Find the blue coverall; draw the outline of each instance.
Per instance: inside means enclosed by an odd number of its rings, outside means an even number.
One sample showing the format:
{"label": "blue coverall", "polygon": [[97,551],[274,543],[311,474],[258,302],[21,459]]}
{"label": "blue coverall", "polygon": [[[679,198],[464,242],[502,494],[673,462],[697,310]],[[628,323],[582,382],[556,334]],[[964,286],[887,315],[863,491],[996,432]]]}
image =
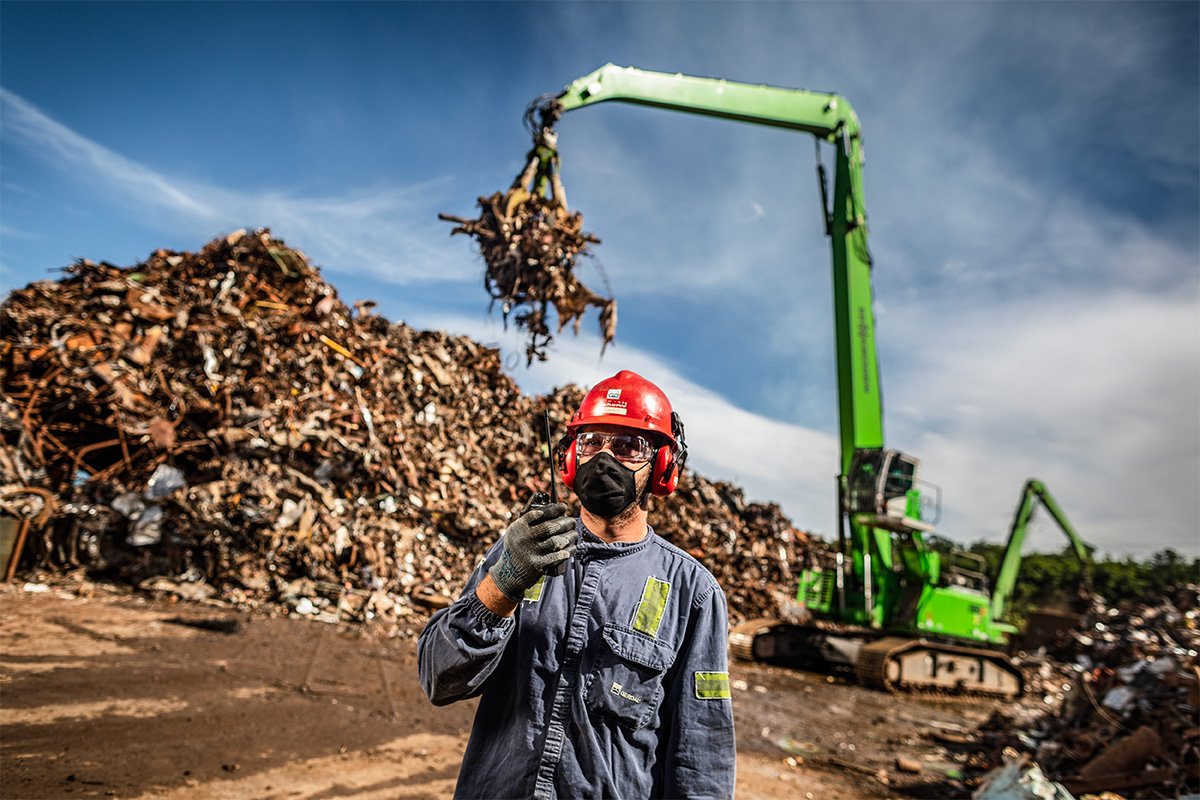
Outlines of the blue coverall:
{"label": "blue coverall", "polygon": [[724,594],[712,575],[696,559],[648,529],[647,537],[637,543],[605,543],[577,522],[579,548],[563,576],[544,578],[529,591],[512,617],[502,617],[488,610],[475,595],[475,587],[501,555],[502,539],[493,546],[456,601],[433,616],[419,638],[419,674],[426,695],[436,706],[481,695],[455,792],[457,798],[703,798],[732,798],[735,779],[735,743],[727,664],[727,614]]}

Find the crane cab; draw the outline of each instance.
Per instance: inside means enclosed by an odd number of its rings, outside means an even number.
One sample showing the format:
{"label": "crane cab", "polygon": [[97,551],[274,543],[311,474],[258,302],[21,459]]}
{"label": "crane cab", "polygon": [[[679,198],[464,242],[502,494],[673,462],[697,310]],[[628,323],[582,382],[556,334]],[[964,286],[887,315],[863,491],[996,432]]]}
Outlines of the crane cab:
{"label": "crane cab", "polygon": [[918,487],[919,460],[900,451],[880,448],[860,448],[854,453],[844,498],[845,510],[854,522],[872,527],[899,532],[932,531],[933,525],[921,519],[921,495]]}

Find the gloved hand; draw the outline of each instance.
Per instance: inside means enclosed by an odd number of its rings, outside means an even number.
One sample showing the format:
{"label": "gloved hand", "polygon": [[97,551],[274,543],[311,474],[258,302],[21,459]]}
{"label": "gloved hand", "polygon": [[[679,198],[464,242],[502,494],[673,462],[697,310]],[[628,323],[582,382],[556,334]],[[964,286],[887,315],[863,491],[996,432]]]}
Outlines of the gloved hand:
{"label": "gloved hand", "polygon": [[522,513],[504,532],[502,558],[488,571],[495,584],[506,597],[515,602],[520,602],[526,590],[533,586],[540,577],[571,557],[577,549],[578,537],[573,518],[566,516],[567,508],[565,504],[558,503],[535,507]]}

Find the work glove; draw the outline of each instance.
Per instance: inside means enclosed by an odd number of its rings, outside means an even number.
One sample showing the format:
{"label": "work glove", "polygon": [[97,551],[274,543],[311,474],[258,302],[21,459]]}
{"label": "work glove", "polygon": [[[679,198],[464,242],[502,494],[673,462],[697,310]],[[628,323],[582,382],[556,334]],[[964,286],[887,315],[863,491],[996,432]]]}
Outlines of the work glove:
{"label": "work glove", "polygon": [[532,587],[544,574],[548,574],[571,557],[577,549],[578,535],[573,518],[566,516],[567,508],[565,504],[555,503],[525,510],[504,532],[502,556],[489,572],[496,585],[505,596],[515,602],[520,602],[526,590]]}

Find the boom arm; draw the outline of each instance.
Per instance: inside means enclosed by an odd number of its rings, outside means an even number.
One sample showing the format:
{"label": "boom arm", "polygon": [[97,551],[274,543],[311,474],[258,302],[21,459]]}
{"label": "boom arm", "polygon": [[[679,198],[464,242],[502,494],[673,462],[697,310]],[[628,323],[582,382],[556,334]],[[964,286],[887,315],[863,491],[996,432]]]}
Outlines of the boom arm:
{"label": "boom arm", "polygon": [[[832,208],[823,209],[826,231],[831,241],[838,386],[840,469],[838,476],[838,613],[842,619],[881,628],[900,599],[903,581],[915,587],[929,584],[931,568],[921,546],[919,532],[932,527],[919,521],[919,492],[915,490],[917,461],[884,448],[882,403],[876,345],[871,270],[863,186],[863,153],[860,123],[850,103],[838,95],[643,70],[609,64],[569,84],[557,97],[549,118],[552,122],[559,113],[613,100],[805,132],[834,145],[835,163]],[[911,557],[907,559],[892,546],[895,534],[909,538]],[[822,170],[822,200],[826,202]]]}
{"label": "boom arm", "polygon": [[660,73],[609,64],[569,84],[556,100],[564,112],[600,102],[614,100],[806,132],[837,145],[833,206],[828,223],[832,241],[839,393],[839,419],[841,446],[841,474],[848,476],[855,449],[883,447],[882,410],[879,387],[862,174],[863,158],[859,120],[849,102],[837,95],[676,74]]}
{"label": "boom arm", "polygon": [[1022,548],[1026,536],[1028,524],[1039,502],[1046,509],[1069,540],[1080,562],[1085,582],[1088,576],[1090,557],[1084,544],[1047,488],[1038,480],[1030,479],[1025,485],[1012,524],[1001,564],[997,574],[991,600],[991,619],[996,620],[1001,618],[1015,585],[1022,559]]}

